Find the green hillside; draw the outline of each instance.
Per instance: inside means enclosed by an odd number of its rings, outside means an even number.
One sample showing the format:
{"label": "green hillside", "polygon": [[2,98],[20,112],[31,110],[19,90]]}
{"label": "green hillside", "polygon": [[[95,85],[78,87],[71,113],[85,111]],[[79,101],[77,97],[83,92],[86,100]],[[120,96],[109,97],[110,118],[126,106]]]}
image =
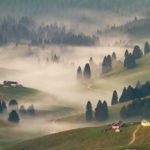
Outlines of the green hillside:
{"label": "green hillside", "polygon": [[9,99],[15,98],[17,99],[21,99],[27,97],[35,97],[41,92],[35,89],[24,87],[6,87],[0,86],[0,96],[1,98],[6,100]]}
{"label": "green hillside", "polygon": [[[130,140],[130,138],[136,126],[131,126],[124,128],[124,129],[119,136],[116,133],[115,135],[113,130],[111,130],[105,133],[105,129],[109,127],[101,127],[90,128],[80,129],[64,132],[56,134],[43,137],[33,140],[24,142],[11,147],[5,150],[19,150],[25,148],[23,149],[34,150],[32,149],[41,150],[48,150],[46,149],[53,150],[57,149],[66,150],[82,150],[93,149],[93,150],[101,147],[102,148],[106,146],[107,144],[107,147],[111,147],[115,145],[119,145],[118,146],[122,145],[126,145]],[[127,139],[127,141],[123,140],[120,138]],[[108,141],[109,138],[109,143]]]}
{"label": "green hillside", "polygon": [[[28,141],[23,142],[9,147],[4,150],[34,150],[32,149],[41,150],[105,150],[124,150],[124,146],[128,145],[132,139],[133,134],[137,127],[137,125],[125,125],[127,126],[123,127],[121,133],[115,133],[109,126],[99,127],[86,128],[73,130],[56,134],[46,136]],[[136,147],[137,143],[139,147],[143,145],[145,146],[145,149],[142,150],[149,150],[147,149],[146,149],[146,145],[150,145],[150,130],[146,128],[140,127],[136,135],[136,138],[134,144],[129,147]]]}

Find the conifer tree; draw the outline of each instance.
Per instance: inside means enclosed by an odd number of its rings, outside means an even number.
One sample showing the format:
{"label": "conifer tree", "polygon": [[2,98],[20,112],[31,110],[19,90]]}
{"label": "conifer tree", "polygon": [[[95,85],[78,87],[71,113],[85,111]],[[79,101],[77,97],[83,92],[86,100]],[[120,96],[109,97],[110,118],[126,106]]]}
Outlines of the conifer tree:
{"label": "conifer tree", "polygon": [[92,105],[90,101],[88,101],[86,107],[86,121],[92,121],[93,119],[93,114]]}
{"label": "conifer tree", "polygon": [[118,95],[116,89],[113,93],[111,104],[112,105],[118,104]]}

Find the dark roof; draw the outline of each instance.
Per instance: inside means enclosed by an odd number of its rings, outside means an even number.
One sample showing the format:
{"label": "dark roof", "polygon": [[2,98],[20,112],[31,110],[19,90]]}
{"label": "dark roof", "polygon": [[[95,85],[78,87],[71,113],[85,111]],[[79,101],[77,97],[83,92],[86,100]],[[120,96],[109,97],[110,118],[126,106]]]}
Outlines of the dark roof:
{"label": "dark roof", "polygon": [[18,102],[14,99],[13,99],[9,101],[9,106],[16,105],[18,105]]}

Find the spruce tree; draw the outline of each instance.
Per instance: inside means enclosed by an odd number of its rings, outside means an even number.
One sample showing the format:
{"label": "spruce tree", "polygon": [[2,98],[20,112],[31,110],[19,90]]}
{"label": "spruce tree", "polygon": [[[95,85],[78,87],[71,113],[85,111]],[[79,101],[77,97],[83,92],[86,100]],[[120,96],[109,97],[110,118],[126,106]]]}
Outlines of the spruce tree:
{"label": "spruce tree", "polygon": [[109,114],[107,102],[105,100],[102,105],[103,106],[102,110],[103,108],[103,121],[108,119],[109,118]]}
{"label": "spruce tree", "polygon": [[90,101],[88,101],[86,107],[86,121],[92,121],[93,119],[93,114],[92,105]]}
{"label": "spruce tree", "polygon": [[15,123],[19,123],[20,119],[18,113],[14,110],[12,110],[9,114],[8,122],[9,121]]}
{"label": "spruce tree", "polygon": [[7,110],[7,106],[5,102],[6,101],[2,101],[2,106],[3,110]]}
{"label": "spruce tree", "polygon": [[148,40],[145,44],[144,49],[144,54],[146,54],[150,53],[150,46],[148,42]]}
{"label": "spruce tree", "polygon": [[0,113],[4,113],[3,112],[2,102],[0,100]]}
{"label": "spruce tree", "polygon": [[77,70],[77,78],[78,80],[82,79],[82,70],[80,66],[79,66]]}
{"label": "spruce tree", "polygon": [[116,60],[117,58],[116,53],[114,51],[112,54],[112,60]]}
{"label": "spruce tree", "polygon": [[142,51],[138,45],[137,44],[134,48],[133,53],[133,57],[136,59],[138,59],[142,57],[143,56],[143,52]]}
{"label": "spruce tree", "polygon": [[91,77],[91,72],[90,65],[88,63],[85,65],[84,72],[83,74],[85,79],[90,79]]}
{"label": "spruce tree", "polygon": [[118,95],[116,89],[113,93],[112,97],[111,104],[112,105],[118,104]]}
{"label": "spruce tree", "polygon": [[100,121],[103,120],[103,115],[102,117],[103,113],[103,106],[101,100],[99,100],[95,110],[95,117],[96,121]]}

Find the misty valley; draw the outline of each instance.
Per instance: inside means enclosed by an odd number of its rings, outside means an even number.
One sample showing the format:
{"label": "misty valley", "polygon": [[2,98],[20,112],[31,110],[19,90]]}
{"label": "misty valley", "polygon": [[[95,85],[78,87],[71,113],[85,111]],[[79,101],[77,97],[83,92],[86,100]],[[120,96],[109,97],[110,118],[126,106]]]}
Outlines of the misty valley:
{"label": "misty valley", "polygon": [[150,150],[150,19],[149,15],[150,11],[150,0],[93,0],[60,0],[1,0],[0,3],[0,150]]}

